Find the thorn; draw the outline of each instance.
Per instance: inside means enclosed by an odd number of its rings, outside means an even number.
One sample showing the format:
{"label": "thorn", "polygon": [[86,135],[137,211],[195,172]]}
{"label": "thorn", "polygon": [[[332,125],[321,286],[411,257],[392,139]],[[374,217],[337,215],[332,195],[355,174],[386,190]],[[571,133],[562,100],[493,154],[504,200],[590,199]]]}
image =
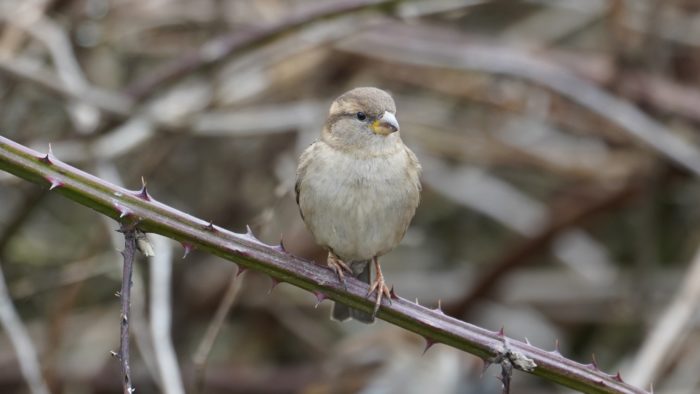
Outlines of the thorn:
{"label": "thorn", "polygon": [[420,306],[418,298],[416,296],[415,300],[415,304],[419,306]]}
{"label": "thorn", "polygon": [[120,291],[116,291],[114,294],[117,298],[121,298],[121,293]]}
{"label": "thorn", "polygon": [[181,242],[181,244],[184,250],[184,253],[182,259],[185,259],[190,253],[192,251],[195,249],[195,246],[191,244],[185,242]]}
{"label": "thorn", "polygon": [[425,346],[422,354],[425,355],[428,350],[434,345],[436,344],[436,341],[433,340],[427,337],[423,337],[425,340]]}
{"label": "thorn", "polygon": [[255,239],[255,237],[251,228],[249,225],[246,225],[246,234],[244,235],[251,237]]}
{"label": "thorn", "polygon": [[237,278],[242,275],[242,274],[248,270],[248,268],[239,265],[238,268],[236,275],[236,279]]}
{"label": "thorn", "polygon": [[210,220],[208,224],[202,228],[206,231],[212,232],[216,232],[216,229],[214,228],[213,221]]}
{"label": "thorn", "polygon": [[442,309],[441,303],[441,299],[438,299],[438,305],[436,309],[434,310],[437,312],[444,315],[444,313]]}
{"label": "thorn", "polygon": [[245,238],[247,238],[257,243],[262,243],[255,235],[249,225],[246,225],[246,229],[245,233],[240,234]]}
{"label": "thorn", "polygon": [[121,205],[117,202],[115,200],[114,205],[115,209],[120,213],[119,218],[121,219],[129,215],[131,215],[131,211],[127,208]]}
{"label": "thorn", "polygon": [[324,301],[327,297],[323,292],[319,291],[313,291],[313,294],[316,296],[317,302],[314,307],[317,308],[323,300]]}
{"label": "thorn", "polygon": [[548,353],[556,355],[561,356],[560,347],[560,342],[557,338],[555,341],[555,346],[554,350],[553,350]]}
{"label": "thorn", "polygon": [[592,354],[591,356],[591,360],[592,360],[590,365],[591,365],[594,370],[598,371],[600,370],[599,368],[595,354]]}
{"label": "thorn", "polygon": [[527,345],[531,345],[531,343],[530,343],[528,338],[526,337],[525,336],[525,341]]}
{"label": "thorn", "polygon": [[120,360],[120,357],[118,353],[112,350],[110,350],[110,355],[115,358],[115,359]]}
{"label": "thorn", "polygon": [[623,379],[622,379],[620,371],[616,371],[618,372],[613,376],[614,375],[610,375],[614,378],[613,379],[619,382],[624,383]]}
{"label": "thorn", "polygon": [[142,188],[138,191],[136,195],[140,198],[146,201],[151,201],[151,197],[148,192],[147,189],[147,185],[145,180],[143,176],[141,178],[142,184]]}
{"label": "thorn", "polygon": [[284,242],[282,237],[280,237],[280,241],[278,246],[274,247],[279,251],[286,254],[287,252],[286,248],[285,247]]}
{"label": "thorn", "polygon": [[49,189],[50,191],[55,189],[64,185],[62,182],[54,178],[50,177],[46,177],[46,180],[51,183],[50,184]]}
{"label": "thorn", "polygon": [[286,254],[287,254],[286,248],[285,247],[282,241],[279,241],[281,242],[277,245],[271,245],[271,248],[281,253]]}
{"label": "thorn", "polygon": [[277,279],[273,277],[271,277],[271,281],[272,281],[270,289],[269,289],[267,294],[269,295],[270,293],[282,282]]}
{"label": "thorn", "polygon": [[395,300],[399,298],[396,293],[394,289],[394,288],[393,284],[390,290],[390,298]]}
{"label": "thorn", "polygon": [[52,158],[54,157],[53,155],[51,143],[49,143],[48,146],[48,151],[46,155],[39,158],[40,161],[46,164],[53,164]]}
{"label": "thorn", "polygon": [[497,333],[496,334],[501,337],[504,337],[505,335],[504,331],[504,327],[502,325],[501,327]]}

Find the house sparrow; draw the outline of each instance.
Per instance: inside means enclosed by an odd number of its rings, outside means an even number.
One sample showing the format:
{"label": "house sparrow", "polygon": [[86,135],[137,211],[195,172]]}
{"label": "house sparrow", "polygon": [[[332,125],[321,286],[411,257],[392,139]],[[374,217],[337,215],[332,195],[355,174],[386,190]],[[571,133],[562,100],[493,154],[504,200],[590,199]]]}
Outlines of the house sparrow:
{"label": "house sparrow", "polygon": [[398,245],[405,233],[419,203],[421,187],[419,178],[421,167],[414,153],[404,145],[400,137],[395,104],[391,96],[382,90],[370,86],[351,90],[341,95],[332,103],[327,120],[321,132],[321,138],[306,149],[300,157],[295,188],[297,201],[303,220],[318,243],[329,251],[327,262],[343,284],[345,272],[370,284],[370,260],[375,264],[376,276],[369,289],[368,296],[376,291],[375,305],[372,314],[335,304],[331,317],[340,321],[352,318],[366,323],[373,322],[383,297],[391,297],[382,274],[378,259]]}

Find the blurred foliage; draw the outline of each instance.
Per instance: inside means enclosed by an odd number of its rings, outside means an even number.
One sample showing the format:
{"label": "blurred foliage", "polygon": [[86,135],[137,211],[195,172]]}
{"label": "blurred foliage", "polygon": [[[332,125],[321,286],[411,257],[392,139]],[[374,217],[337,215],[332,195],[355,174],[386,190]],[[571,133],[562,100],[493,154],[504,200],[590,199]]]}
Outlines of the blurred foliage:
{"label": "blurred foliage", "polygon": [[[132,92],[171,66],[196,61],[227,37],[237,39],[266,26],[280,24],[318,8],[321,2],[272,0],[5,0],[0,6],[0,125],[3,135],[43,151],[50,142],[55,156],[99,176],[135,189],[144,175],[154,198],[238,232],[248,223],[265,242],[283,241],[292,253],[323,263],[326,253],[315,245],[299,217],[293,195],[296,158],[319,135],[331,99],[351,87],[373,85],[393,92],[403,137],[424,164],[422,204],[402,245],[384,258],[385,276],[401,296],[434,307],[440,299],[447,312],[491,330],[505,325],[507,334],[550,350],[559,339],[564,356],[586,363],[594,352],[602,369],[628,376],[639,366],[638,351],[688,275],[698,241],[700,186],[691,160],[700,157],[700,8],[694,0],[400,1],[390,7],[371,7],[308,23],[160,84],[141,101]],[[481,377],[481,360],[438,345],[422,355],[422,339],[381,322],[368,326],[328,321],[328,301],[316,307],[312,295],[283,284],[269,293],[270,279],[249,271],[240,278],[241,291],[223,323],[206,368],[206,393],[500,393],[491,371]],[[44,377],[54,393],[119,393],[119,365],[108,354],[118,343],[118,301],[112,296],[120,281],[119,235],[98,214],[0,173],[0,258],[12,298],[38,349]],[[172,337],[186,387],[194,381],[193,357],[237,267],[195,250],[183,261],[175,244],[172,285]],[[657,392],[692,393],[700,390],[697,315],[653,373]],[[149,322],[149,262],[141,259],[136,280],[133,369],[137,392],[157,392],[164,389],[153,366]],[[0,392],[27,392],[10,339],[0,334]],[[598,110],[577,100],[577,84],[556,83],[561,73],[640,113],[636,118],[614,106]],[[517,373],[512,386],[520,393],[556,393],[564,390],[543,380]],[[641,141],[634,131],[648,127],[653,122],[654,139]],[[350,2],[323,2],[327,8]],[[669,137],[682,146],[663,143]]]}

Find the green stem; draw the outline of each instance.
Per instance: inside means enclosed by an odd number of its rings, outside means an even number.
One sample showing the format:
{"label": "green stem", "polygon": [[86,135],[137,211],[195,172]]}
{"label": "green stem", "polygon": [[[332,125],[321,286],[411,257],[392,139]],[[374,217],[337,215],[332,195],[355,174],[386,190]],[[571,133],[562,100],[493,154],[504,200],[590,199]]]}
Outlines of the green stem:
{"label": "green stem", "polygon": [[[214,254],[241,266],[265,273],[280,282],[286,282],[314,293],[318,298],[328,298],[368,312],[372,311],[374,302],[366,297],[367,285],[351,278],[347,280],[347,288],[343,287],[329,269],[298,258],[287,253],[281,245],[270,246],[259,241],[250,233],[238,234],[213,225],[154,200],[143,189],[139,191],[126,190],[59,161],[51,155],[42,154],[0,136],[0,169],[40,185],[52,187],[55,192],[117,220],[137,223],[142,231],[157,233],[179,241],[187,247],[194,247]],[[516,368],[524,368],[516,361],[529,359],[536,364],[529,372],[577,390],[588,393],[646,393],[623,382],[618,375],[608,375],[593,365],[583,365],[567,359],[556,352],[547,352],[525,343],[508,338],[499,332],[493,332],[447,316],[440,310],[432,310],[395,296],[390,304],[381,307],[376,317],[425,337],[428,344],[440,343],[469,352],[485,360],[500,360],[504,357],[510,358]]]}

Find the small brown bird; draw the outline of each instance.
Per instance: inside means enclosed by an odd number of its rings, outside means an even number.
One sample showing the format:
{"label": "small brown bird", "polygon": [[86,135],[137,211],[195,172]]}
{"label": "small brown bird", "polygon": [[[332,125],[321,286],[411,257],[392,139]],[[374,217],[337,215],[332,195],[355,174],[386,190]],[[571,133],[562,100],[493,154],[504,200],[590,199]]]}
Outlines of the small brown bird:
{"label": "small brown bird", "polygon": [[306,149],[301,156],[297,172],[295,191],[302,218],[318,243],[329,251],[327,262],[344,284],[344,272],[370,284],[370,260],[375,264],[376,278],[371,284],[368,296],[376,291],[375,306],[372,314],[335,304],[331,317],[341,321],[350,318],[369,323],[373,322],[384,295],[390,297],[379,263],[378,258],[395,248],[403,237],[419,203],[421,187],[419,178],[421,167],[414,153],[404,145],[400,137],[395,104],[391,96],[382,90],[370,86],[351,90],[338,97],[331,106],[328,118],[321,133],[321,138]]}

